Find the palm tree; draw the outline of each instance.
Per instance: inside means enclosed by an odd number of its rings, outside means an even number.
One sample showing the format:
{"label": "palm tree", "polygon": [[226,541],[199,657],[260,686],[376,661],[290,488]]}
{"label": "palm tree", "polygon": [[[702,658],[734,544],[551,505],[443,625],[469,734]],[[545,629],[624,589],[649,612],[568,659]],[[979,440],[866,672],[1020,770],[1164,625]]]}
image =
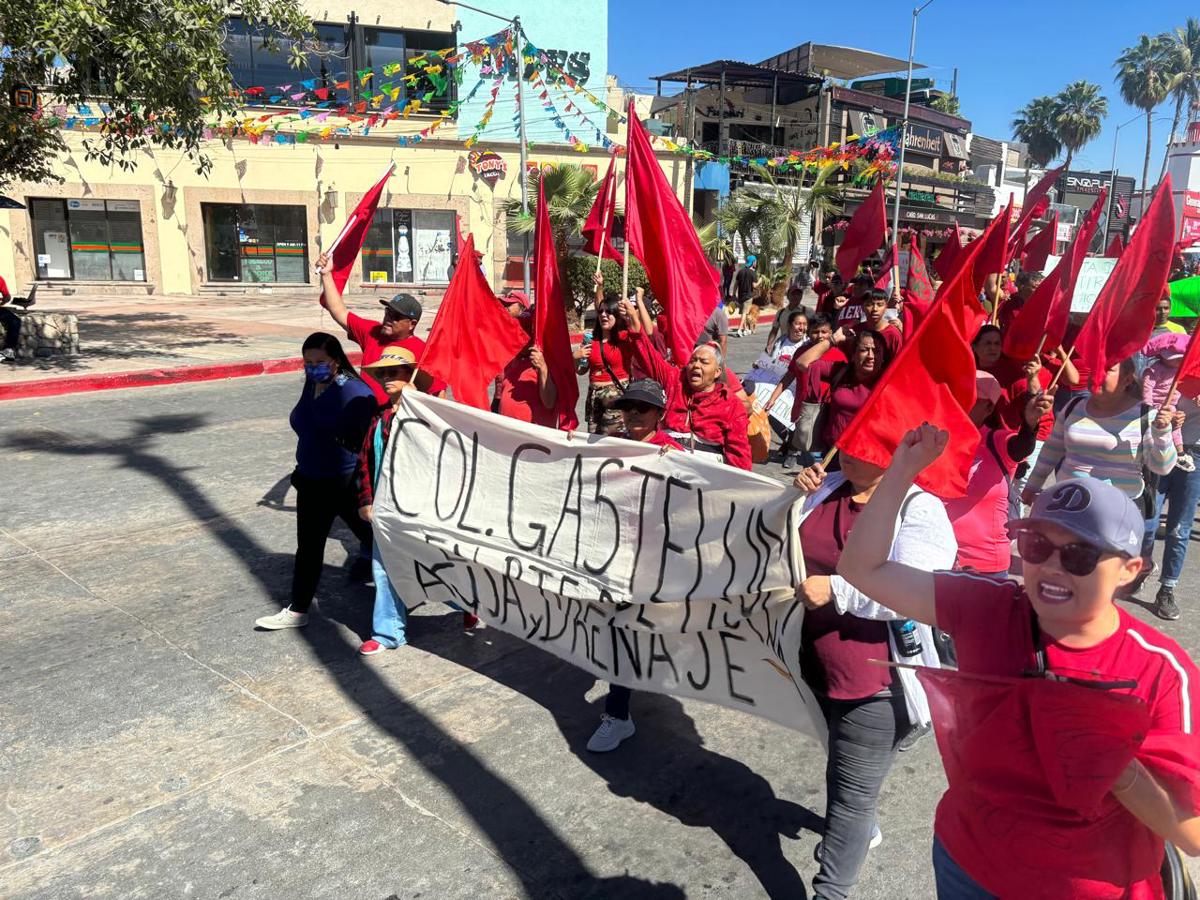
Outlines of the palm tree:
{"label": "palm tree", "polygon": [[1125,102],[1144,111],[1146,115],[1146,141],[1142,182],[1141,187],[1146,192],[1152,143],[1152,115],[1154,108],[1165,101],[1172,87],[1173,64],[1174,52],[1171,39],[1165,35],[1151,36],[1142,34],[1136,46],[1126,49],[1114,63],[1118,69],[1117,80],[1121,95]]}
{"label": "palm tree", "polygon": [[528,172],[527,187],[529,199],[529,215],[521,215],[521,203],[519,199],[506,200],[504,206],[509,230],[519,234],[532,234],[535,228],[537,209],[539,179],[544,186],[550,220],[560,267],[568,253],[568,240],[580,233],[595,200],[600,185],[591,171],[574,164],[564,164]]}
{"label": "palm tree", "polygon": [[1032,100],[1017,112],[1012,124],[1014,137],[1027,146],[1027,158],[1040,168],[1045,168],[1062,151],[1062,144],[1058,137],[1056,120],[1059,110],[1056,98],[1048,96],[1042,96]]}
{"label": "palm tree", "polygon": [[[1185,26],[1176,28],[1173,33],[1165,36],[1174,44],[1174,69],[1171,92],[1175,99],[1175,109],[1168,144],[1168,148],[1175,140],[1184,105],[1200,102],[1200,20],[1189,17]],[[1160,182],[1165,174],[1167,163],[1167,156],[1165,152],[1159,178]]]}
{"label": "palm tree", "polygon": [[1102,119],[1108,114],[1108,100],[1100,94],[1100,86],[1081,80],[1068,85],[1054,98],[1057,108],[1054,121],[1056,137],[1067,152],[1064,169],[1069,170],[1074,154],[1100,133]]}

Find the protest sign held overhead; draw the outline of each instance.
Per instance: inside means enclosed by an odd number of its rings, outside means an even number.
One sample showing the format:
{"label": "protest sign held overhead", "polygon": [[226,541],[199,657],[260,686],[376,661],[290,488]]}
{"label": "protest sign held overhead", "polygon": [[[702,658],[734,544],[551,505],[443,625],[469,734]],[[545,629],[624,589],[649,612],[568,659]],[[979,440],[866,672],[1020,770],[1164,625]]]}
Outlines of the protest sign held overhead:
{"label": "protest sign held overhead", "polygon": [[759,715],[817,737],[823,734],[822,718],[797,669],[802,611],[793,591],[804,575],[796,534],[800,494],[774,481],[727,467],[712,457],[611,438],[585,438],[490,415],[407,391],[395,420],[374,507],[376,534],[392,584],[410,607],[426,602],[453,603],[480,616],[492,625],[570,661],[598,677],[630,687],[698,698]]}

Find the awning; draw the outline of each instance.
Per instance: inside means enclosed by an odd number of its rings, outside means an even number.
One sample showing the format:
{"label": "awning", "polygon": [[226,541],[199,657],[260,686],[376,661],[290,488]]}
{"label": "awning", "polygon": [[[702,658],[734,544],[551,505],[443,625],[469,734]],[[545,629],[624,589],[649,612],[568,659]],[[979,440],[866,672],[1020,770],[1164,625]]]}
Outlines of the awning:
{"label": "awning", "polygon": [[26,209],[25,205],[16,200],[11,199],[6,197],[0,196],[0,209],[11,209],[15,210]]}
{"label": "awning", "polygon": [[[808,42],[763,61],[760,65],[792,72],[817,74],[822,73],[833,78],[850,79],[905,70],[907,66],[907,60],[892,57],[870,51],[835,45],[817,44]],[[923,64],[913,62],[913,70],[926,68]]]}

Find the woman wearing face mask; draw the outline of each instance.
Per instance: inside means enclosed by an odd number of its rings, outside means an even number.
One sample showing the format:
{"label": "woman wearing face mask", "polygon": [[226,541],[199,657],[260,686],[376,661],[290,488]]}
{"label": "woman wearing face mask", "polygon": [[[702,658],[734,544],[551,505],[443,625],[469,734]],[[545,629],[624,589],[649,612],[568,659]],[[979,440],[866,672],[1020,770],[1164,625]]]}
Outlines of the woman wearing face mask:
{"label": "woman wearing face mask", "polygon": [[957,568],[1007,578],[1011,552],[1010,541],[1005,531],[1005,523],[1010,519],[1010,488],[1018,465],[1033,452],[1039,420],[1052,405],[1052,395],[1042,395],[1029,399],[1021,428],[1015,431],[1001,427],[996,411],[1001,395],[1000,383],[990,373],[976,371],[977,400],[969,416],[980,432],[980,440],[970,472],[965,496],[945,501],[947,513],[953,526],[958,545]]}
{"label": "woman wearing face mask", "polygon": [[370,571],[372,547],[372,527],[360,517],[354,479],[358,450],[377,406],[372,390],[358,376],[335,336],[320,332],[309,335],[302,347],[306,377],[301,396],[289,419],[292,429],[297,433],[296,466],[291,479],[297,493],[297,543],[290,604],[278,613],[258,619],[255,626],[269,631],[305,626],[323,566],[325,545],[335,519],[341,518],[361,542],[360,558],[355,564],[364,574]]}
{"label": "woman wearing face mask", "polygon": [[[667,399],[662,386],[652,379],[641,379],[629,383],[622,395],[613,405],[623,417],[624,430],[618,435],[629,440],[648,443],[663,448],[663,452],[670,449],[679,450],[684,448],[662,427]],[[592,752],[610,752],[636,732],[630,713],[632,689],[614,684],[610,686],[600,724],[588,742],[587,749]]]}
{"label": "woman wearing face mask", "polygon": [[718,348],[710,343],[697,346],[685,366],[677,367],[667,362],[653,347],[642,330],[639,320],[627,301],[622,301],[621,307],[624,318],[630,325],[635,361],[665,388],[667,399],[665,424],[672,437],[688,449],[720,454],[727,464],[747,470],[751,468],[752,460],[748,437],[748,416],[743,403],[724,381],[724,362]]}
{"label": "woman wearing face mask", "polygon": [[1158,413],[1142,401],[1140,373],[1134,359],[1127,359],[1109,369],[1099,389],[1088,398],[1077,400],[1063,410],[1039,455],[1022,495],[1022,503],[1031,504],[1052,471],[1060,478],[1090,477],[1110,482],[1133,500],[1142,499],[1146,488],[1142,467],[1155,475],[1165,475],[1174,468],[1176,455],[1172,437],[1173,416],[1169,410]]}
{"label": "woman wearing face mask", "polygon": [[[891,554],[892,525],[916,477],[943,452],[949,435],[926,424],[906,435],[844,547],[837,570],[851,585],[897,613],[947,631],[956,643],[961,680],[945,694],[935,727],[949,785],[938,806],[934,828],[933,865],[939,900],[1003,898],[1161,898],[1165,839],[1190,856],[1200,855],[1200,753],[1195,716],[1200,706],[1200,672],[1176,642],[1120,609],[1113,598],[1139,574],[1140,512],[1122,490],[1092,478],[1065,478],[1038,497],[1028,517],[1010,522],[1022,559],[1024,584],[963,573],[919,571]],[[1079,710],[1057,738],[1052,733],[1065,706],[1104,702],[1104,714]],[[1116,701],[1136,698],[1145,710],[1132,709]]]}
{"label": "woman wearing face mask", "polygon": [[[800,667],[805,681],[815,694],[829,728],[825,828],[816,854],[821,867],[812,884],[814,898],[845,898],[851,894],[869,849],[883,840],[875,820],[880,790],[902,742],[912,729],[927,729],[931,718],[924,693],[912,670],[898,670],[874,663],[878,660],[939,666],[931,629],[910,623],[859,592],[836,573],[848,536],[852,534],[883,476],[883,469],[844,453],[840,472],[826,474],[820,463],[801,472],[794,485],[808,494],[800,514],[800,536],[807,578],[797,587],[797,596],[808,607],[802,625]],[[890,557],[927,572],[951,566],[955,556],[955,537],[940,499],[913,487],[890,521],[888,531]]]}

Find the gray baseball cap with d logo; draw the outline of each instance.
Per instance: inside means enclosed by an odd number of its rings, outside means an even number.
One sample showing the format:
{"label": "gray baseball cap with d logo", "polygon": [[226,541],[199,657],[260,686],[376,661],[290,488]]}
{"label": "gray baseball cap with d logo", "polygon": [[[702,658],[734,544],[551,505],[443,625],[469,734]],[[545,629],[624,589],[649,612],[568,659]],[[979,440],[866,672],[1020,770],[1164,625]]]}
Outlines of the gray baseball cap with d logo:
{"label": "gray baseball cap with d logo", "polygon": [[1038,495],[1027,517],[1010,521],[1008,525],[1010,532],[1035,523],[1053,523],[1070,531],[1086,542],[1113,552],[1133,557],[1139,555],[1144,527],[1142,515],[1135,503],[1120,490],[1107,482],[1089,478],[1072,478],[1058,482]]}

